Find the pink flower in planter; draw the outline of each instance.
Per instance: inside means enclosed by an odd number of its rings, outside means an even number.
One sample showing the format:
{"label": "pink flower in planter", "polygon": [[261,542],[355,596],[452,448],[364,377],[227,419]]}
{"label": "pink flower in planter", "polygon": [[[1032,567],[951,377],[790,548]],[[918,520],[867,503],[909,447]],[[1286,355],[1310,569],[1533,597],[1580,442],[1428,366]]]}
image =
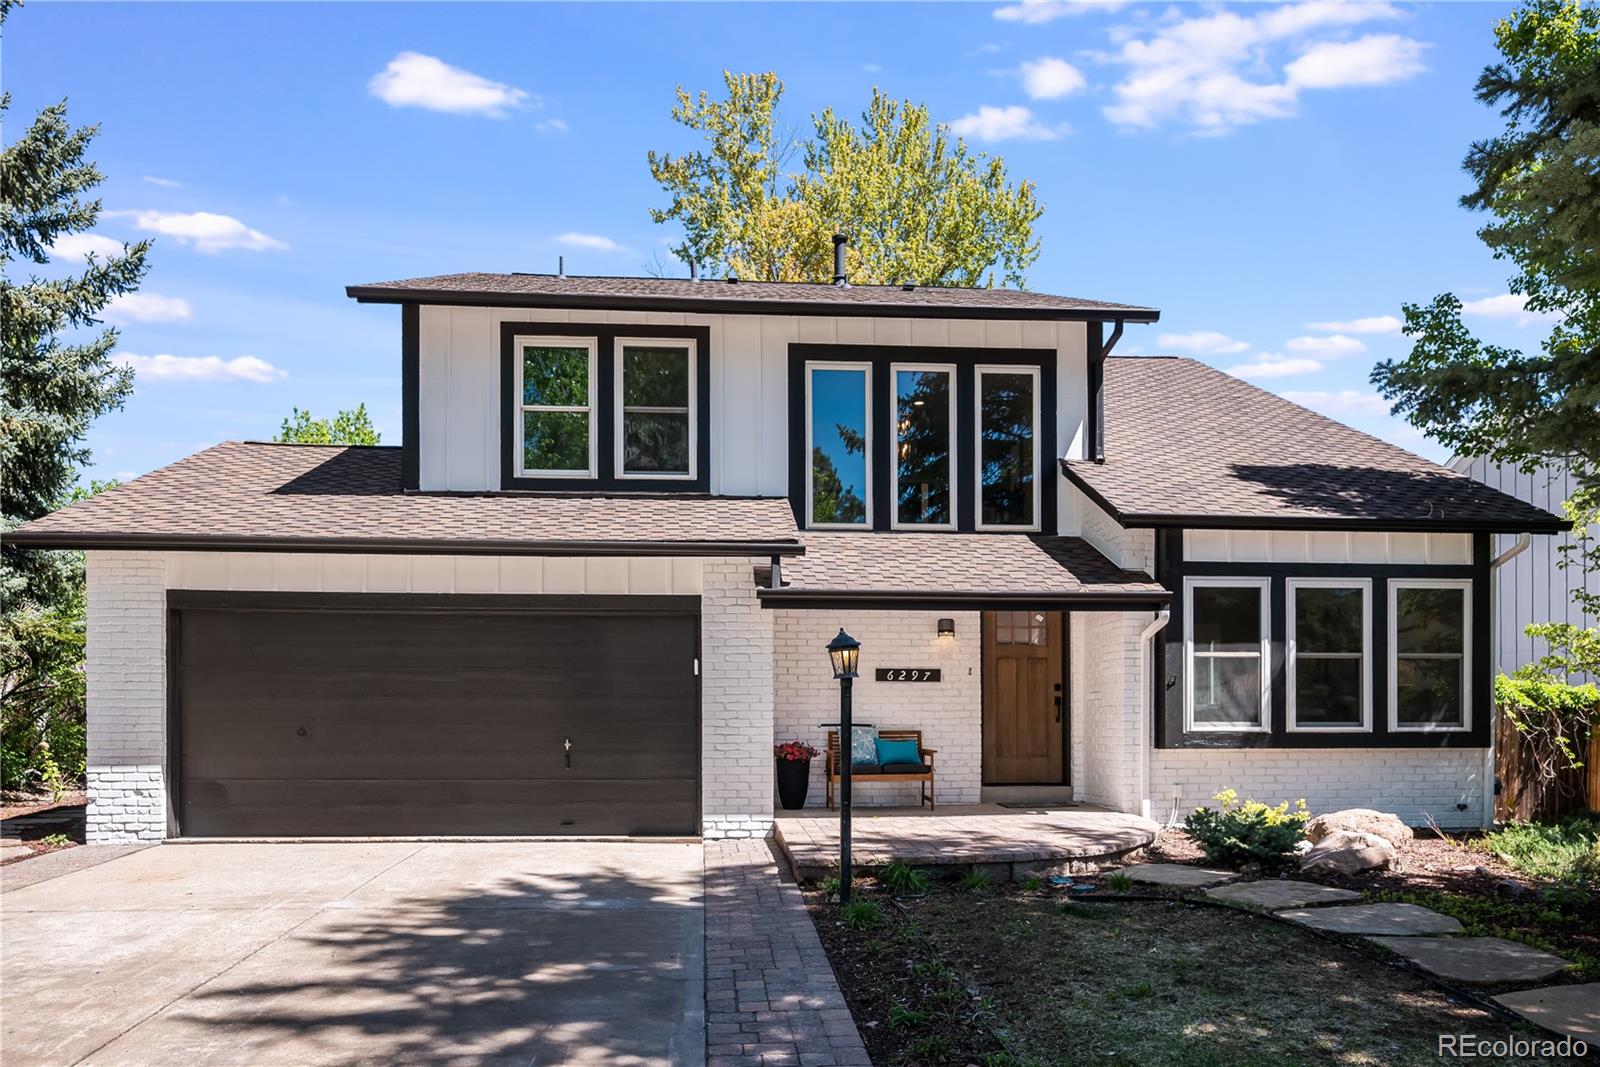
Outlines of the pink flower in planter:
{"label": "pink flower in planter", "polygon": [[808,761],[819,754],[819,750],[808,743],[796,740],[774,745],[774,755],[778,760],[789,761]]}

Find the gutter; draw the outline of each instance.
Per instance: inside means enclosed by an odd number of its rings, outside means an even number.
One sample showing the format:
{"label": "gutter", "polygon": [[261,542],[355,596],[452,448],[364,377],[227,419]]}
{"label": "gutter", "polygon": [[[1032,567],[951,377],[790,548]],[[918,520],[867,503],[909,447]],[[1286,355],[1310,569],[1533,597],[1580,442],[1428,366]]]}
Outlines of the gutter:
{"label": "gutter", "polygon": [[1081,593],[1034,591],[909,591],[902,589],[800,589],[788,586],[781,588],[757,588],[757,596],[762,608],[809,608],[828,609],[842,607],[889,610],[919,609],[932,610],[982,610],[987,608],[1025,610],[1100,610],[1121,611],[1166,605],[1172,596],[1165,588],[1146,592],[1085,592]]}
{"label": "gutter", "polygon": [[1153,694],[1155,680],[1153,669],[1147,681],[1147,665],[1153,668],[1154,662],[1151,652],[1154,636],[1166,627],[1170,620],[1170,609],[1163,607],[1142,631],[1139,638],[1140,658],[1139,682],[1141,691],[1139,740],[1141,753],[1139,790],[1141,815],[1148,819],[1152,809],[1150,793],[1151,767],[1151,724],[1154,709]]}
{"label": "gutter", "polygon": [[806,551],[801,542],[697,541],[693,542],[564,540],[560,541],[502,540],[461,541],[441,538],[407,539],[376,537],[303,537],[191,534],[104,533],[94,534],[59,531],[29,531],[23,528],[5,535],[4,542],[14,546],[42,549],[102,550],[115,549],[253,552],[270,551],[292,552],[451,555],[708,557],[713,556],[800,556]]}
{"label": "gutter", "polygon": [[[1491,576],[1490,590],[1491,662],[1496,670],[1500,670],[1498,612],[1499,596],[1497,571],[1504,565],[1527,550],[1531,543],[1531,533],[1522,531],[1513,545],[1493,558],[1488,565]],[[1485,784],[1483,806],[1482,829],[1491,829],[1494,823],[1495,803],[1499,785],[1496,773],[1497,761],[1496,741],[1498,708],[1490,695],[1488,743],[1485,753],[1482,780]]]}

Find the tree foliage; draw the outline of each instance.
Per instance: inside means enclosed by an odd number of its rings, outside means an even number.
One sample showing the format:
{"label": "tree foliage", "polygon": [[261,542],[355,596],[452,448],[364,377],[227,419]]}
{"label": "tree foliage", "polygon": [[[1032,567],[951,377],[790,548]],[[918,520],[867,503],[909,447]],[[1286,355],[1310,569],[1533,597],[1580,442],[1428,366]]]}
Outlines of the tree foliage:
{"label": "tree foliage", "polygon": [[370,446],[380,444],[380,434],[374,427],[365,406],[363,402],[354,409],[340,410],[333,419],[315,419],[309,411],[293,407],[291,416],[284,419],[275,441],[284,443],[358,445]]}
{"label": "tree foliage", "polygon": [[693,96],[679,87],[672,118],[703,137],[706,147],[677,156],[649,152],[650,173],[669,195],[668,206],[650,211],[654,222],[681,224],[685,239],[674,251],[680,259],[699,263],[711,275],[726,274],[748,280],[826,282],[833,276],[832,233],[851,236],[846,265],[852,280],[863,284],[994,285],[997,275],[1007,285],[1021,286],[1040,249],[1032,228],[1043,212],[1031,181],[1010,182],[1002,159],[975,152],[932,121],[926,106],[893,99],[875,88],[859,125],[829,109],[811,118],[811,136],[797,143],[779,135],[777,110],[784,86],[775,73],[724,74],[727,98],[713,101],[705,90]]}

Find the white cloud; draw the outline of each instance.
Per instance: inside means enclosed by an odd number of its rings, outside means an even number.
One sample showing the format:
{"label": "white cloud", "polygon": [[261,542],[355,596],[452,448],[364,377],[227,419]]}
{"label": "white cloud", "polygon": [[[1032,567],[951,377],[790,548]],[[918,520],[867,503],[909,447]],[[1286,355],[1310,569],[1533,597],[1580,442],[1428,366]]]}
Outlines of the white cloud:
{"label": "white cloud", "polygon": [[566,134],[570,132],[570,124],[565,120],[557,116],[547,119],[535,122],[534,127],[538,132]]}
{"label": "white cloud", "polygon": [[1068,131],[1066,125],[1050,126],[1040,122],[1029,108],[1019,105],[997,107],[983,104],[975,113],[957,118],[949,124],[952,131],[961,136],[969,136],[983,142],[995,142],[1014,139],[1039,140],[1054,140]]}
{"label": "white cloud", "polygon": [[1282,393],[1285,398],[1303,406],[1334,418],[1363,417],[1383,417],[1389,415],[1389,403],[1375,393],[1351,389],[1335,391],[1286,391]]}
{"label": "white cloud", "polygon": [[152,293],[129,293],[114,297],[105,309],[105,317],[117,321],[157,322],[166,321],[180,321],[192,318],[192,308],[185,299]]}
{"label": "white cloud", "polygon": [[158,176],[146,175],[142,180],[149,184],[164,188],[170,188],[175,189],[184,187],[182,182],[176,180]]}
{"label": "white cloud", "polygon": [[1252,362],[1227,368],[1228,373],[1243,378],[1280,378],[1312,373],[1323,369],[1323,365],[1320,361],[1310,358],[1292,358],[1273,353],[1258,353]]}
{"label": "white cloud", "polygon": [[568,246],[606,252],[628,252],[627,247],[606,236],[576,232],[568,232],[558,235],[555,239],[558,243]]}
{"label": "white cloud", "polygon": [[876,74],[881,73],[882,69],[881,65],[876,63],[862,63],[859,68],[862,72],[870,74]]}
{"label": "white cloud", "polygon": [[1316,322],[1307,323],[1305,328],[1324,332],[1352,334],[1387,334],[1400,332],[1403,324],[1399,317],[1387,315],[1357,318],[1352,320]]}
{"label": "white cloud", "polygon": [[1121,81],[1112,88],[1115,101],[1102,111],[1116,125],[1150,129],[1168,122],[1183,123],[1199,134],[1222,134],[1240,125],[1295,115],[1302,90],[1400,81],[1421,71],[1421,42],[1395,35],[1372,35],[1348,42],[1335,36],[1351,27],[1371,20],[1399,18],[1402,13],[1387,3],[1307,3],[1240,11],[1209,9],[1190,18],[1179,14],[1160,20],[1153,29],[1122,28],[1118,50],[1098,58],[1126,69]]}
{"label": "white cloud", "polygon": [[1245,351],[1250,347],[1248,342],[1235,339],[1216,331],[1195,331],[1186,333],[1169,333],[1159,335],[1157,340],[1160,347],[1204,354],[1235,354]]}
{"label": "white cloud", "polygon": [[1049,100],[1061,98],[1082,90],[1086,85],[1086,78],[1076,67],[1062,59],[1053,57],[1043,57],[1022,63],[1019,71],[1025,92],[1033,100]]}
{"label": "white cloud", "polygon": [[475,114],[499,118],[530,99],[525,90],[487,79],[462,69],[454,67],[433,56],[407,51],[398,54],[385,69],[371,79],[368,86],[370,94],[395,107],[418,107],[435,111],[458,114]]}
{"label": "white cloud", "polygon": [[1513,320],[1517,326],[1525,326],[1537,323],[1554,321],[1562,317],[1557,312],[1537,312],[1526,310],[1526,296],[1510,293],[1464,302],[1461,308],[1464,314],[1486,318]]}
{"label": "white cloud", "polygon": [[144,356],[132,353],[120,352],[112,356],[113,362],[133,368],[138,377],[150,379],[212,382],[241,381],[268,383],[287,377],[287,373],[264,360],[248,355],[225,360],[215,356],[195,357],[183,357],[166,354]]}
{"label": "white cloud", "polygon": [[998,20],[1034,25],[1046,24],[1062,17],[1082,15],[1095,10],[1111,11],[1124,6],[1125,0],[1045,0],[1019,0],[1019,2],[1002,6],[993,10],[993,17]]}
{"label": "white cloud", "polygon": [[136,227],[144,231],[170,237],[193,246],[198,252],[211,253],[229,249],[241,249],[253,251],[285,250],[288,246],[230,216],[207,212],[177,213],[147,210],[106,212],[108,216],[132,217]]}
{"label": "white cloud", "polygon": [[124,249],[123,243],[99,234],[89,233],[75,233],[61,236],[49,248],[50,256],[55,259],[76,259],[83,258],[92,253],[103,259],[113,256],[121,255]]}
{"label": "white cloud", "polygon": [[1285,342],[1285,349],[1301,355],[1337,356],[1352,355],[1366,351],[1365,343],[1356,338],[1341,334],[1332,334],[1327,336],[1304,336],[1292,338]]}

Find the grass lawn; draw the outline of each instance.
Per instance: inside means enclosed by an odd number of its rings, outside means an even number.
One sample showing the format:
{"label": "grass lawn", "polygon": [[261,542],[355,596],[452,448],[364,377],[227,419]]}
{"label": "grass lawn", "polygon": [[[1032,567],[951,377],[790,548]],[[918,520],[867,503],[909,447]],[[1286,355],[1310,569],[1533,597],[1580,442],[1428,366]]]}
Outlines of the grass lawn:
{"label": "grass lawn", "polygon": [[970,891],[946,883],[919,897],[896,899],[869,891],[862,898],[878,901],[876,920],[847,925],[839,908],[817,892],[808,896],[822,938],[875,1064],[1055,1065],[1098,1062],[1234,1067],[1298,1064],[1437,1064],[1439,1033],[1542,1037],[1544,1032],[1513,1026],[1472,1005],[1456,1002],[1410,972],[1301,931],[1245,914],[1176,902],[1064,903],[1063,894],[1007,888]]}

